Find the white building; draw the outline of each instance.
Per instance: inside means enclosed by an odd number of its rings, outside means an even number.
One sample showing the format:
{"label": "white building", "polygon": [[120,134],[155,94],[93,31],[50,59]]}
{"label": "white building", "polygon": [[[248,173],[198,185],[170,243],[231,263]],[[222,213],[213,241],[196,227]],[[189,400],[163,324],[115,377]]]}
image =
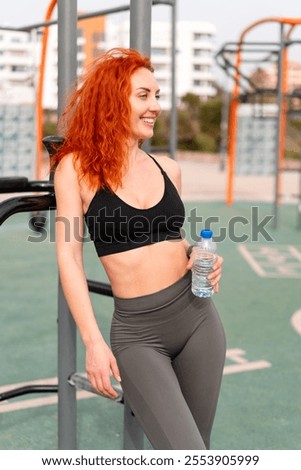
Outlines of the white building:
{"label": "white building", "polygon": [[[213,85],[214,79],[213,70],[214,60],[213,56],[214,46],[214,40],[216,29],[212,24],[198,21],[194,22],[187,22],[181,21],[177,23],[176,38],[176,94],[179,99],[184,95],[189,92],[199,95],[202,100],[206,100],[216,94],[216,90]],[[163,109],[169,109],[171,101],[171,61],[172,57],[171,52],[172,47],[171,26],[170,22],[153,22],[151,29],[152,33],[151,44],[151,57],[152,63],[155,69],[155,75],[159,85],[161,92],[160,104]],[[106,31],[105,40],[106,48],[117,47],[115,46],[129,47],[129,22],[118,24],[108,21]]]}
{"label": "white building", "polygon": [[176,71],[177,83],[177,95],[180,97],[189,92],[199,95],[201,99],[206,100],[216,94],[216,90],[213,85],[215,78],[213,73],[214,59],[213,55],[214,51],[214,42],[216,29],[212,24],[203,22],[178,22],[177,29],[177,67]]}
{"label": "white building", "polygon": [[0,30],[0,103],[11,104],[25,104],[34,103],[35,99],[34,87],[35,67],[34,69],[35,57],[35,45],[29,33],[9,30]]}
{"label": "white building", "polygon": [[[179,99],[188,92],[199,95],[203,101],[215,95],[213,68],[214,61],[213,56],[215,27],[211,24],[203,22],[181,22],[177,22],[176,45],[176,94]],[[39,60],[39,47],[35,38],[23,32],[0,30],[0,101],[8,103],[35,103],[34,81],[36,83]],[[151,57],[161,92],[160,103],[163,109],[169,109],[171,105],[171,24],[167,22],[152,22]],[[104,50],[114,47],[129,47],[129,22],[114,23],[108,16],[105,21],[95,32],[95,41],[93,45],[94,56]],[[44,89],[44,108],[52,110],[57,109],[57,26],[52,26],[50,30],[47,54]],[[77,41],[79,74],[85,65],[87,57],[92,55],[88,50],[88,45],[91,49],[91,43],[83,33],[84,29],[91,31],[91,27],[82,23],[83,29],[79,26],[79,32]]]}

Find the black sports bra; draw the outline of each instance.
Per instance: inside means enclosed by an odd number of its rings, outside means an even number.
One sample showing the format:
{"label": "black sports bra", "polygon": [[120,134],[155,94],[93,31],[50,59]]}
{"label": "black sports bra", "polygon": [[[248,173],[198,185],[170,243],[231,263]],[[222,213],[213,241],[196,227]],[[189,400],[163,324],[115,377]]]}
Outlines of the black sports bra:
{"label": "black sports bra", "polygon": [[136,208],[126,203],[114,193],[108,190],[103,188],[96,192],[91,202],[85,215],[85,219],[91,239],[94,243],[98,256],[104,256],[134,249],[162,241],[181,239],[181,235],[180,230],[184,222],[185,216],[185,211],[183,203],[175,187],[166,173],[154,158],[149,155],[160,169],[164,179],[165,188],[164,193],[160,201],[151,208],[143,209]]}

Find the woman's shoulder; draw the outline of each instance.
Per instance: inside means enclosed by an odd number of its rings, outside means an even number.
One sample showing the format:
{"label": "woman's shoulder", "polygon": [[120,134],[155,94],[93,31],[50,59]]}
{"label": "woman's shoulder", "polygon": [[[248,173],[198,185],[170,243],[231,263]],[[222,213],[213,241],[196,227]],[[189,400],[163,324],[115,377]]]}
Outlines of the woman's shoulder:
{"label": "woman's shoulder", "polygon": [[167,174],[169,177],[173,182],[177,188],[179,191],[181,187],[181,170],[180,166],[177,161],[170,157],[165,155],[159,156],[155,155],[157,156],[153,156],[158,163]]}
{"label": "woman's shoulder", "polygon": [[55,173],[57,173],[72,172],[70,173],[76,172],[74,162],[74,155],[71,153],[70,153],[63,156],[58,163],[55,170]]}
{"label": "woman's shoulder", "polygon": [[69,179],[67,180],[74,179],[78,180],[78,171],[75,157],[74,157],[73,153],[70,153],[63,156],[58,163],[55,169],[55,176],[63,177]]}
{"label": "woman's shoulder", "polygon": [[64,155],[55,168],[54,179],[55,186],[62,183],[67,187],[74,184],[77,188],[79,183],[78,178],[78,173],[75,164],[74,155],[72,153]]}
{"label": "woman's shoulder", "polygon": [[181,173],[181,169],[180,166],[177,161],[176,161],[172,158],[166,155],[162,155],[158,156],[156,155],[152,155],[153,157],[163,169],[165,171],[175,173],[173,174]]}

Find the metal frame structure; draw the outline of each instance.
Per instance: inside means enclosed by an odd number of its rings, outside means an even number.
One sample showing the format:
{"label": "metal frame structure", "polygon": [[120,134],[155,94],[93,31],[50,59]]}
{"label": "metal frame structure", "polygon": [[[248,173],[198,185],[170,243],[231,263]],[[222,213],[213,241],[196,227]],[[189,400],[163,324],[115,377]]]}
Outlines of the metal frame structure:
{"label": "metal frame structure", "polygon": [[[234,185],[238,114],[238,105],[251,95],[258,96],[273,92],[278,106],[277,123],[277,132],[278,136],[275,160],[274,218],[274,229],[278,223],[278,209],[281,198],[281,178],[283,167],[286,133],[287,111],[287,100],[290,96],[287,89],[288,57],[288,47],[294,44],[301,44],[301,40],[292,40],[291,35],[295,27],[301,24],[301,18],[282,18],[272,17],[257,21],[242,31],[238,43],[227,43],[216,53],[216,60],[218,64],[234,81],[230,102],[228,124],[228,169],[226,195],[226,203],[232,206],[234,194]],[[249,60],[249,62],[265,63],[277,60],[278,77],[276,89],[259,89],[242,70],[242,65],[248,62],[242,56],[261,53],[261,58],[256,60]],[[279,42],[247,42],[246,37],[248,33],[258,26],[266,23],[276,23],[280,25]],[[298,228],[301,228],[301,167],[300,169],[300,190],[298,206]]]}
{"label": "metal frame structure", "polygon": [[[77,47],[76,42],[77,20],[86,18],[111,14],[123,11],[130,10],[130,47],[137,49],[146,55],[150,55],[151,49],[151,19],[152,5],[170,5],[172,10],[172,101],[170,143],[170,150],[171,156],[175,156],[176,144],[176,108],[175,75],[176,0],[131,0],[129,5],[77,16],[77,0],[58,0],[58,20],[44,22],[20,28],[2,28],[20,31],[30,31],[57,23],[58,27],[58,114],[62,114],[66,96],[76,79],[76,64]],[[42,384],[37,387],[31,386],[21,389],[6,392],[0,396],[0,401],[27,393],[58,392],[58,449],[77,449],[76,414],[76,388],[82,388],[93,391],[87,379],[76,372],[76,326],[68,307],[59,278],[58,280],[58,386],[47,387]],[[0,203],[0,224],[14,213],[36,210],[55,209],[55,199],[52,180],[46,182],[40,181],[30,182],[25,178],[0,178],[0,192],[4,193],[17,192],[47,192],[42,195],[15,197]],[[129,407],[125,402],[124,411],[124,426],[123,449],[143,449],[143,439],[144,435]],[[109,285],[88,280],[89,291],[99,294],[113,296]],[[61,138],[54,136],[42,140],[51,157],[61,142]],[[118,389],[120,396],[119,401],[123,402],[122,390]]]}

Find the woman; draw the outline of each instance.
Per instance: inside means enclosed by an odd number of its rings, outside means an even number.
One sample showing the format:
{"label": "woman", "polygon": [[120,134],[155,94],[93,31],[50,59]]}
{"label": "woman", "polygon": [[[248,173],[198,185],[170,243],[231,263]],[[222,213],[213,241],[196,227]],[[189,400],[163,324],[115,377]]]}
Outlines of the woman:
{"label": "woman", "polygon": [[[167,157],[152,157],[141,149],[141,141],[152,137],[155,122],[160,112],[158,87],[149,59],[130,49],[113,49],[103,55],[93,63],[79,87],[73,94],[63,116],[65,143],[56,156],[55,189],[57,204],[57,253],[60,276],[66,298],[86,349],[86,370],[92,386],[102,394],[112,398],[118,396],[109,381],[111,372],[117,381],[121,381],[125,397],[155,449],[209,449],[210,434],[216,409],[224,362],[225,346],[223,328],[211,299],[201,299],[194,296],[190,290],[192,261],[187,258],[188,242],[182,239],[180,230],[184,220],[184,207],[180,197],[180,171],[176,162]],[[77,235],[79,226],[81,238],[84,232],[84,217],[99,258],[104,267],[113,290],[115,308],[111,331],[111,350],[102,337],[92,309],[83,266],[82,242]],[[216,293],[221,275],[222,258],[218,257],[211,276]]]}

